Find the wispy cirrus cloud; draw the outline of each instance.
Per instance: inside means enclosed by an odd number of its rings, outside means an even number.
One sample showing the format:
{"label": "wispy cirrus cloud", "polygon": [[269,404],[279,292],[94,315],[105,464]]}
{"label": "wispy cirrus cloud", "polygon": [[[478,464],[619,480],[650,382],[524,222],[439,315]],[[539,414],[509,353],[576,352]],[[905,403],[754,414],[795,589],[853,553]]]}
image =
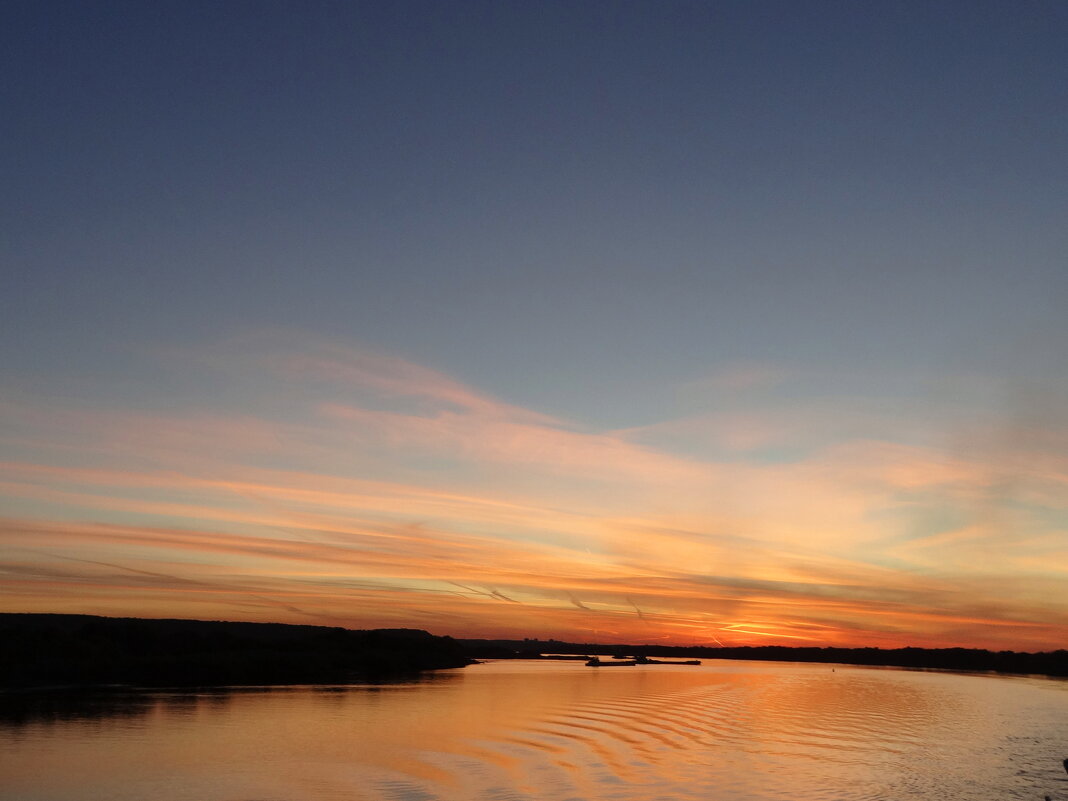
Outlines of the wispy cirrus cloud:
{"label": "wispy cirrus cloud", "polygon": [[[0,405],[9,459],[0,464],[0,495],[9,514],[0,524],[5,605],[10,609],[330,621],[343,625],[420,625],[447,633],[755,642],[1049,645],[1068,632],[1068,611],[1051,587],[1068,573],[1064,542],[1066,463],[1055,436],[1027,437],[992,448],[941,449],[913,442],[851,435],[808,448],[791,460],[728,458],[654,444],[657,423],[617,432],[561,420],[493,397],[443,373],[362,348],[276,337],[226,345],[203,360],[230,384],[227,406],[206,398],[184,410],[120,409],[11,402]],[[786,425],[753,410],[749,433]],[[763,380],[729,385],[738,391],[774,385]]]}

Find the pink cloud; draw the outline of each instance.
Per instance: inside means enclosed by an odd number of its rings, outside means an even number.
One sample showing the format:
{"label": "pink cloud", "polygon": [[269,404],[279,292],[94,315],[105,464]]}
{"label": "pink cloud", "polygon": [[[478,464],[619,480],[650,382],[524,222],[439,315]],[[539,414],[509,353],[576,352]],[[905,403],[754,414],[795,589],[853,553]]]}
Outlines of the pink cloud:
{"label": "pink cloud", "polygon": [[[437,621],[460,627],[443,633],[552,634],[614,632],[618,638],[703,636],[742,641],[919,644],[951,636],[961,643],[1060,642],[1067,615],[1052,586],[1067,576],[1062,535],[1047,515],[1066,511],[1064,459],[1027,457],[1036,440],[1003,459],[981,449],[947,450],[854,436],[790,462],[764,463],[737,456],[791,438],[805,417],[782,418],[746,411],[617,431],[592,430],[498,400],[438,371],[362,349],[291,339],[238,362],[224,351],[214,364],[226,371],[256,370],[262,382],[236,415],[215,409],[155,414],[139,409],[67,409],[51,404],[0,405],[14,457],[0,465],[0,495],[23,519],[0,522],[6,608],[126,612],[139,603],[152,610],[352,624]],[[682,455],[649,443],[698,436],[702,430],[735,453],[731,462]],[[949,532],[922,527],[928,509],[972,515]],[[285,413],[264,414],[256,403],[270,385],[285,393]],[[762,385],[753,378],[733,384],[740,390]]]}

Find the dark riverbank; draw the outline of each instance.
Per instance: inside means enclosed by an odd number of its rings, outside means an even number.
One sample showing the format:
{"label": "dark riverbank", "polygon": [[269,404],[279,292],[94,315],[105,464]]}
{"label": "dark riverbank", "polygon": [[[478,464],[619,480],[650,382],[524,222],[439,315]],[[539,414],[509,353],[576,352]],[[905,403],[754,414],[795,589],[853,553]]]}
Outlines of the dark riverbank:
{"label": "dark riverbank", "polygon": [[390,677],[426,670],[459,667],[471,663],[464,649],[450,637],[439,637],[416,629],[348,630],[340,628],[278,624],[98,617],[87,615],[34,614],[0,614],[0,688],[119,685],[150,686],[184,686],[335,683]]}
{"label": "dark riverbank", "polygon": [[686,658],[831,663],[923,669],[943,669],[1068,677],[1068,650],[1034,653],[957,648],[932,649],[911,647],[895,649],[861,648],[759,646],[755,647],[679,647],[656,645],[608,645],[532,640],[484,640],[460,639],[460,643],[473,658],[537,658],[544,654],[607,655]]}
{"label": "dark riverbank", "polygon": [[1068,677],[1068,650],[1034,653],[955,648],[803,648],[775,646],[726,648],[649,645],[611,645],[535,640],[457,640],[413,629],[350,630],[332,627],[261,623],[99,617],[85,615],[0,613],[0,688],[69,687],[124,685],[149,687],[337,683],[393,678],[421,671],[464,666],[479,658],[539,658],[542,654],[749,660],[829,663],[1027,674]]}

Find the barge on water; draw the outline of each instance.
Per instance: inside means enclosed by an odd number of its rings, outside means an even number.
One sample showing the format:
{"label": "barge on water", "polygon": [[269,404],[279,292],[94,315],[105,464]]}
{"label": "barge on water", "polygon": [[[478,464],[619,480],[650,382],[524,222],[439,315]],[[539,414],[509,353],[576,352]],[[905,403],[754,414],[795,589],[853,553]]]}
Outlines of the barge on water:
{"label": "barge on water", "polygon": [[615,658],[609,661],[602,661],[599,657],[595,656],[587,660],[585,665],[595,667],[644,665],[648,664],[679,665],[701,665],[701,660],[677,660],[669,661],[650,659],[642,656],[638,656],[632,659],[625,659]]}

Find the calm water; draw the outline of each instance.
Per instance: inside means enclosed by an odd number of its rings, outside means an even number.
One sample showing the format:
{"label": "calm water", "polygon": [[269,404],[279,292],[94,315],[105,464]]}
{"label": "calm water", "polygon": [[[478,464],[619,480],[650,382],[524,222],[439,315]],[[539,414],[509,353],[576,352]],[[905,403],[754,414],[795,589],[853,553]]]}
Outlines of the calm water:
{"label": "calm water", "polygon": [[715,662],[696,667],[646,666],[593,669],[578,663],[497,662],[431,675],[415,683],[337,688],[311,687],[188,693],[160,692],[69,698],[42,705],[6,708],[0,723],[0,797],[5,801],[326,801],[376,799],[395,801],[647,800],[656,799],[838,801],[853,799],[963,801],[1068,799],[1068,779],[1060,763],[1068,754],[1068,681],[790,664]]}

